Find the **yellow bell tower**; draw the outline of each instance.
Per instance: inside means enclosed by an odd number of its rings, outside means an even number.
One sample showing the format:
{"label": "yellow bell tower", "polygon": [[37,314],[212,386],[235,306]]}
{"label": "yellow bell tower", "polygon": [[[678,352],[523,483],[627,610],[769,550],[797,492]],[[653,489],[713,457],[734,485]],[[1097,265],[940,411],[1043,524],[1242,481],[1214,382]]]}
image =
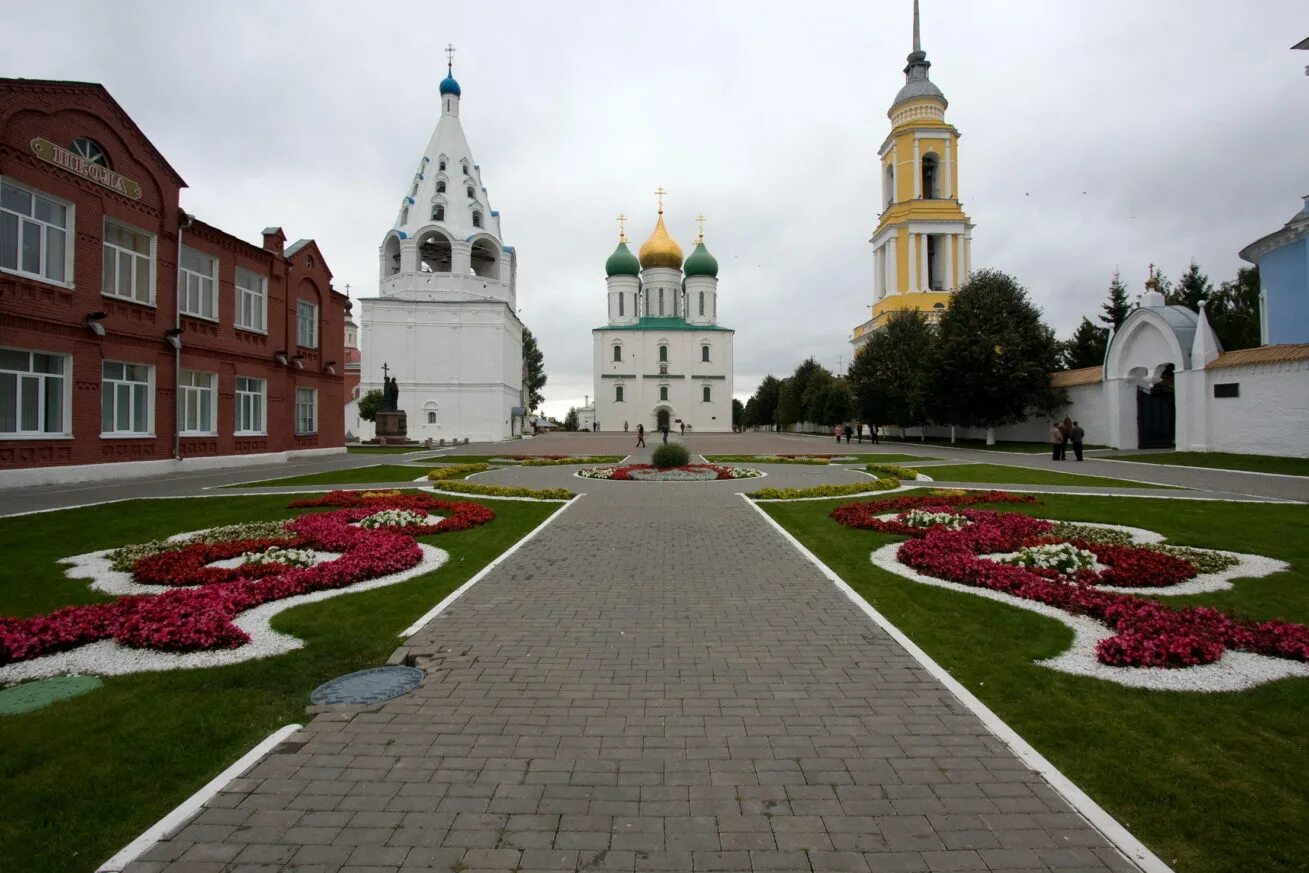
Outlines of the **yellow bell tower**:
{"label": "yellow bell tower", "polygon": [[971,267],[971,231],[973,226],[958,201],[958,131],[945,121],[946,98],[928,76],[930,63],[921,47],[918,0],[913,1],[913,50],[904,69],[906,80],[888,112],[893,128],[880,149],[883,212],[870,241],[874,247],[873,302],[869,320],[855,328],[850,341],[858,348],[898,310],[913,309],[924,311],[933,322],[948,305],[951,292],[965,282]]}

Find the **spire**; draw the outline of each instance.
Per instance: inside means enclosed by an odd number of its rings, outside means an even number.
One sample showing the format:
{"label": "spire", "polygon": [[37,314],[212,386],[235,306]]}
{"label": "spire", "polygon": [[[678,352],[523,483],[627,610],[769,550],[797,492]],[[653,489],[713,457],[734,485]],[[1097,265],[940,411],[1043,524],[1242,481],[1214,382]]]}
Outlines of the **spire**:
{"label": "spire", "polygon": [[457,98],[461,96],[461,90],[458,82],[454,79],[452,71],[453,59],[455,48],[452,44],[448,44],[445,50],[447,57],[447,77],[440,84],[439,91],[442,96],[452,96]]}
{"label": "spire", "polygon": [[920,17],[918,0],[914,0],[913,7],[913,53],[918,54],[922,53],[921,49],[920,28]]}
{"label": "spire", "polygon": [[926,97],[939,99],[943,104],[947,102],[938,87],[929,80],[929,70],[931,63],[927,59],[926,52],[922,50],[920,16],[918,0],[913,1],[913,30],[912,51],[907,57],[907,63],[903,71],[906,77],[906,83],[897,95],[892,107],[909,100]]}

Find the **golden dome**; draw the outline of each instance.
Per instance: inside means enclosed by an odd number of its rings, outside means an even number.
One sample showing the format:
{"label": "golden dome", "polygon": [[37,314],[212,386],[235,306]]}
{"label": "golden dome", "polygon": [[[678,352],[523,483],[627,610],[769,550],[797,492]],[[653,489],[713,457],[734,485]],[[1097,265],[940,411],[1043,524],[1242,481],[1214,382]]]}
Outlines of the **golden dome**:
{"label": "golden dome", "polygon": [[681,247],[668,233],[665,227],[661,208],[656,226],[651,235],[639,250],[639,260],[642,268],[666,267],[680,269],[683,262],[683,253]]}

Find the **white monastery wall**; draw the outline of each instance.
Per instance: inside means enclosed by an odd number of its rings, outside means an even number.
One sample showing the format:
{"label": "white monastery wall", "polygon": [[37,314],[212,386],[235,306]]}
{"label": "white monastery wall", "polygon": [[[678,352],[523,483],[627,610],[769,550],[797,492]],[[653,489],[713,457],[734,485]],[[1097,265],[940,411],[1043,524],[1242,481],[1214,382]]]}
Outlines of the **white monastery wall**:
{"label": "white monastery wall", "polygon": [[[1204,405],[1208,451],[1262,454],[1299,457],[1309,457],[1309,361],[1287,362],[1204,370],[1207,401]],[[1239,396],[1234,398],[1214,397],[1214,384],[1238,384]]]}

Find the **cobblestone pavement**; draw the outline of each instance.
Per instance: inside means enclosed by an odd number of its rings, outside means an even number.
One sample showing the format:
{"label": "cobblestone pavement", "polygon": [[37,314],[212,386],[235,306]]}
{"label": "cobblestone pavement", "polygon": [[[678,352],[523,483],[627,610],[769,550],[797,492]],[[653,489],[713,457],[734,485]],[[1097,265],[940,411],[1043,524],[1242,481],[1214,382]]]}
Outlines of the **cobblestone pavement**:
{"label": "cobblestone pavement", "polygon": [[407,643],[409,658],[429,674],[418,690],[371,711],[331,708],[216,797],[193,820],[128,868],[128,873],[319,871],[918,871],[1136,870],[1095,830],[733,492],[710,484],[597,483],[609,486],[580,499]]}

